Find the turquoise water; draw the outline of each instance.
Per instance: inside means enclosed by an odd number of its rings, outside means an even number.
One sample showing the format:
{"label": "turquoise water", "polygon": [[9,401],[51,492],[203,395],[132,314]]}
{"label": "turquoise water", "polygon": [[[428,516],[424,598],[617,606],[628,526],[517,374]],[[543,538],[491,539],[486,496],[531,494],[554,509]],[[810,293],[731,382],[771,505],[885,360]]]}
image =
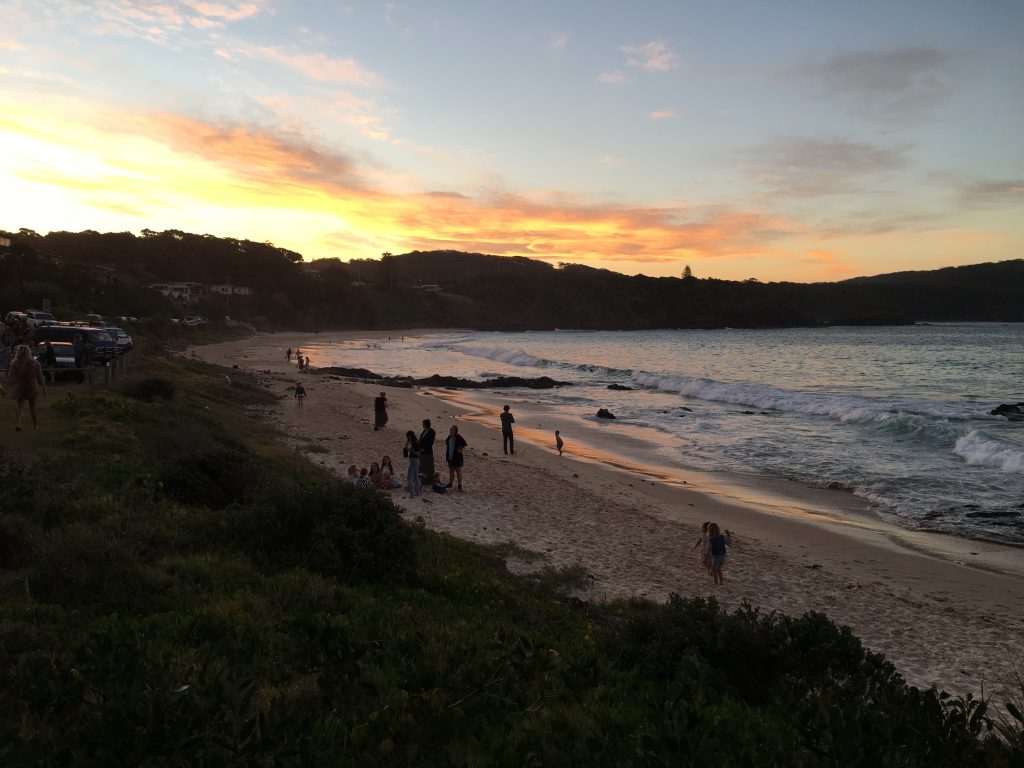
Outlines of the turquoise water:
{"label": "turquoise water", "polygon": [[[1024,402],[1024,324],[968,324],[889,328],[612,332],[456,333],[377,341],[378,350],[360,342],[309,347],[315,365],[361,366],[382,374],[424,376],[436,373],[482,378],[492,375],[549,376],[574,383],[574,387],[528,393],[567,414],[590,420],[598,407],[607,407],[618,416],[617,426],[634,426],[638,439],[657,433],[657,450],[670,452],[672,460],[697,469],[786,478],[810,485],[848,488],[871,503],[880,514],[906,527],[1024,543],[1024,425],[988,414],[999,403]],[[629,391],[608,391],[612,382],[634,388]]]}

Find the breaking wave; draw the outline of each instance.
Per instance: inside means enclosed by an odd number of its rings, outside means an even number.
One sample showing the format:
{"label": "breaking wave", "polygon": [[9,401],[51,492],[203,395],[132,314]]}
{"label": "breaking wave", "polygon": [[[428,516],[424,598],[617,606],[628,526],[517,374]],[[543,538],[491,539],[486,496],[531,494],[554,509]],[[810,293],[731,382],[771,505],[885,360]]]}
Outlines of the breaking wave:
{"label": "breaking wave", "polygon": [[968,434],[960,438],[956,442],[953,453],[961,457],[969,465],[978,465],[996,468],[1006,472],[1024,473],[1024,447],[1014,445],[988,437],[976,430],[971,430]]}

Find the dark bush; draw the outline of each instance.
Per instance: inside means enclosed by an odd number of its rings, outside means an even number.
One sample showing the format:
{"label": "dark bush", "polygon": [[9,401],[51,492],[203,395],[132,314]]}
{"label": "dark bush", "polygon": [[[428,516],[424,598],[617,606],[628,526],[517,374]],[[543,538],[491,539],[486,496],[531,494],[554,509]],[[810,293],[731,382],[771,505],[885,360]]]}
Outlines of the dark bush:
{"label": "dark bush", "polygon": [[172,400],[176,392],[176,386],[173,381],[162,378],[145,378],[140,380],[130,381],[122,388],[123,393],[130,397],[148,402],[158,398],[166,400]]}
{"label": "dark bush", "polygon": [[92,608],[109,611],[136,613],[159,609],[161,605],[160,590],[152,577],[145,572],[138,560],[122,542],[112,540],[95,524],[76,523],[51,532],[43,544],[41,556],[28,574],[28,587],[34,599],[46,603],[52,603],[81,609]]}
{"label": "dark bush", "polygon": [[18,568],[31,561],[38,550],[40,538],[42,534],[41,530],[28,520],[18,515],[0,515],[0,567],[7,568]]}
{"label": "dark bush", "polygon": [[248,454],[238,450],[220,449],[190,453],[178,458],[167,470],[163,479],[165,491],[173,498],[185,504],[216,509],[222,509],[234,503],[241,503],[248,490],[256,480],[259,470],[258,462]]}
{"label": "dark bush", "polygon": [[414,552],[411,537],[390,500],[371,490],[357,489],[334,478],[284,475],[265,476],[251,494],[245,508],[238,510],[232,525],[249,550],[277,564],[291,567],[300,566],[347,581],[391,579],[404,580],[411,576],[414,566]]}

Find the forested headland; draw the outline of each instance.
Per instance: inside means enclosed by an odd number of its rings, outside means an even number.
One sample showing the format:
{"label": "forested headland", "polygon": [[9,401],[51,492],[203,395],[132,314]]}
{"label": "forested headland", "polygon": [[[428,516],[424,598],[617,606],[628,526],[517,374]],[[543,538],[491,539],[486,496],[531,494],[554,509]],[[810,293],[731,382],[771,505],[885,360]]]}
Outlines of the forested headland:
{"label": "forested headland", "polygon": [[[342,262],[334,258],[306,262],[301,254],[267,243],[176,231],[130,233],[52,232],[44,236],[25,229],[0,235],[11,243],[0,250],[0,305],[3,311],[39,307],[46,298],[59,316],[85,312],[164,318],[200,313],[219,323],[226,315],[262,330],[324,330],[335,328],[467,327],[498,330],[800,327],[833,324],[894,324],[953,321],[1024,322],[1024,263],[1022,259],[920,272],[904,272],[826,283],[732,281],[709,278],[629,276],[588,266],[452,251],[415,252]],[[185,307],[148,288],[151,284],[171,281],[246,287],[252,294],[227,296],[208,292]]]}

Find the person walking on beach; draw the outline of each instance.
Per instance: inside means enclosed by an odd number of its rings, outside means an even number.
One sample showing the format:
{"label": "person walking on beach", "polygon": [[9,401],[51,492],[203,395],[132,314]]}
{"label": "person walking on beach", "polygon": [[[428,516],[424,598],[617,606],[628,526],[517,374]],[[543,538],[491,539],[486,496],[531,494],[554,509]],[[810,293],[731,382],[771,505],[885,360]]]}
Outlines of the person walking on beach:
{"label": "person walking on beach", "polygon": [[711,521],[705,521],[702,525],[700,534],[691,550],[700,548],[701,562],[710,576],[712,572],[710,557],[709,541],[708,530],[711,524]]}
{"label": "person walking on beach", "polygon": [[445,487],[451,488],[456,478],[458,482],[457,489],[462,492],[464,457],[463,451],[467,444],[464,438],[459,434],[457,425],[451,425],[449,436],[445,439],[446,447],[446,459],[449,469],[449,481]]}
{"label": "person walking on beach", "polygon": [[291,362],[292,356],[292,349],[288,347],[286,354],[286,358],[289,363]]}
{"label": "person walking on beach", "polygon": [[711,523],[708,528],[708,544],[711,567],[711,574],[716,585],[724,584],[724,576],[722,572],[726,561],[727,549],[732,543],[731,534],[727,529],[723,534],[717,523]]}
{"label": "person walking on beach", "polygon": [[419,440],[413,431],[409,430],[406,434],[406,443],[402,454],[408,458],[407,484],[409,499],[421,494],[422,484],[420,477],[420,462],[421,452]]}
{"label": "person walking on beach", "polygon": [[563,453],[564,442],[560,435],[559,430],[555,430],[555,439],[556,449],[560,457]]}
{"label": "person walking on beach", "polygon": [[503,450],[506,455],[510,453],[514,455],[514,437],[512,427],[515,420],[510,411],[510,406],[506,403],[500,416],[503,441]]}
{"label": "person walking on beach", "polygon": [[295,388],[295,396],[298,408],[302,408],[304,400],[306,396],[306,391],[301,383],[297,382]]}
{"label": "person walking on beach", "polygon": [[382,390],[374,400],[374,431],[384,428],[388,420],[387,407],[387,399],[385,394]]}
{"label": "person walking on beach", "polygon": [[420,474],[424,482],[430,482],[435,474],[433,452],[432,454],[433,447],[436,437],[436,431],[432,428],[430,419],[424,419],[422,423],[423,429],[418,437],[420,448]]}
{"label": "person walking on beach", "polygon": [[38,421],[36,407],[36,401],[41,391],[45,397],[46,387],[41,367],[38,361],[32,357],[31,351],[27,345],[22,344],[17,347],[4,381],[5,385],[11,389],[11,397],[17,401],[17,411],[15,431],[21,431],[21,425],[25,403],[28,404],[33,427],[38,430]]}

